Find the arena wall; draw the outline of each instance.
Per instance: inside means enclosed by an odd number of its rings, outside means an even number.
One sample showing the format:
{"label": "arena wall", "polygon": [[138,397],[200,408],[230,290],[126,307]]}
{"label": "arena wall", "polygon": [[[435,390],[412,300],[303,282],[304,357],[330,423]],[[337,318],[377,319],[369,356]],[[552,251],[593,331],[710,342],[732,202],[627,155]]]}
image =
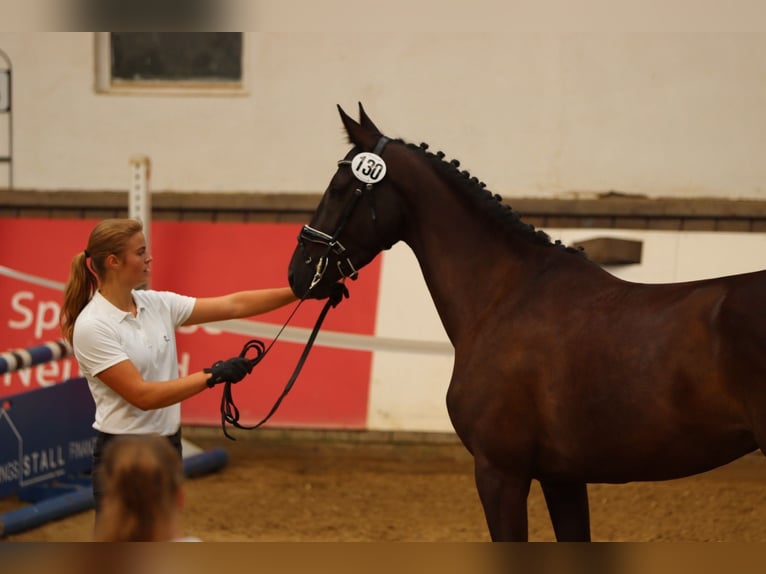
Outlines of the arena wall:
{"label": "arena wall", "polygon": [[[125,189],[129,158],[139,153],[151,157],[154,190],[180,192],[316,193],[323,189],[335,162],[347,150],[335,104],[354,114],[360,100],[386,135],[429,144],[456,158],[505,197],[582,197],[610,191],[658,197],[764,198],[765,165],[760,159],[766,131],[766,112],[762,104],[766,86],[766,34],[658,32],[571,32],[553,27],[547,32],[508,33],[504,30],[421,33],[368,30],[338,36],[333,33],[245,32],[243,89],[211,93],[190,90],[181,94],[142,90],[97,89],[98,46],[96,33],[0,33],[0,47],[13,62],[14,151],[16,189],[105,191]],[[270,2],[263,30],[283,16],[289,6]]]}

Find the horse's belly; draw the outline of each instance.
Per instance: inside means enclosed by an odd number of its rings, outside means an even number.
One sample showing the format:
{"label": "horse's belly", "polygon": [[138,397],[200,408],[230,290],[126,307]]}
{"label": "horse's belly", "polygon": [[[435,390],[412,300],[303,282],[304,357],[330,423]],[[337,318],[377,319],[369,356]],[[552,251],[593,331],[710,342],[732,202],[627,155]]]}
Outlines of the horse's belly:
{"label": "horse's belly", "polygon": [[602,445],[597,444],[585,445],[576,458],[559,451],[541,455],[536,478],[576,480],[591,483],[622,483],[636,481],[652,481],[673,479],[700,473],[721,466],[757,449],[757,445],[751,435],[745,432],[738,432],[722,437],[670,437],[665,441],[646,443],[626,441],[622,444]]}

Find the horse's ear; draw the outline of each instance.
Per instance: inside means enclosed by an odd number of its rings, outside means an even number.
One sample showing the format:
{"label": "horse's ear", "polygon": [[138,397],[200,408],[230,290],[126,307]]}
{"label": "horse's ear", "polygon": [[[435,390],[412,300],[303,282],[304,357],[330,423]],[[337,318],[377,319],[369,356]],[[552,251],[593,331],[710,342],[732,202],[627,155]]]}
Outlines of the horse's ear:
{"label": "horse's ear", "polygon": [[363,149],[371,150],[380,135],[372,132],[367,128],[358,123],[354,120],[338,105],[338,109],[344,126],[351,143]]}
{"label": "horse's ear", "polygon": [[360,120],[362,126],[374,132],[379,135],[383,135],[382,134],[375,124],[374,124],[365,111],[361,102],[358,103]]}

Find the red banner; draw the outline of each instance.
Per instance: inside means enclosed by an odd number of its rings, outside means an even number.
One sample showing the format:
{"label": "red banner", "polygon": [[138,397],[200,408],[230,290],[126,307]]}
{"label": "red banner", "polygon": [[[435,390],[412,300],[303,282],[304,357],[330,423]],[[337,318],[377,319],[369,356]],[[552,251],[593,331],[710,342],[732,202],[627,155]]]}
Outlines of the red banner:
{"label": "red banner", "polygon": [[[151,229],[152,289],[173,291],[199,297],[219,295],[236,290],[281,286],[287,284],[287,267],[301,226],[293,224],[154,222]],[[328,348],[315,345],[294,388],[269,423],[273,426],[357,428],[365,427],[372,356],[371,352]],[[16,272],[64,284],[73,255],[84,248],[95,220],[35,219],[5,219],[0,224],[0,265]],[[55,286],[45,286],[26,278],[12,277],[0,274],[0,351],[30,347],[62,337],[57,325],[63,293]],[[304,344],[278,341],[249,377],[233,388],[243,424],[252,424],[265,415],[286,384],[302,351]],[[322,330],[373,335],[381,265],[378,259],[363,270],[358,281],[349,284],[351,297],[329,313]],[[217,360],[237,355],[249,337],[200,326],[183,329],[177,334],[181,374],[202,369]],[[72,358],[0,375],[0,396],[51,385],[79,374],[77,364]],[[184,402],[182,409],[184,424],[220,424],[220,389],[213,389]],[[306,300],[289,325],[311,329],[323,303]],[[253,319],[281,327],[295,306],[289,306]]]}

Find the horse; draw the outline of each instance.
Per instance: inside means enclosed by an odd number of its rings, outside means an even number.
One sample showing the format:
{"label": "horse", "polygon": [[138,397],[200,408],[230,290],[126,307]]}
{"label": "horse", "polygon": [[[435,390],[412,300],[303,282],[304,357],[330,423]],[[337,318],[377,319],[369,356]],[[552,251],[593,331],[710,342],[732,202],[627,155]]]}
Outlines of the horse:
{"label": "horse", "polygon": [[432,153],[428,146],[385,137],[359,103],[359,122],[337,106],[352,149],[339,164],[308,225],[303,226],[288,268],[288,280],[296,295],[318,299],[329,297],[333,286],[353,277],[378,254],[403,240],[413,251],[454,352],[453,371],[445,399],[450,420],[459,439],[473,457],[475,482],[492,541],[528,541],[527,499],[532,480],[539,481],[557,541],[591,541],[587,484],[669,480],[708,471],[766,446],[766,270],[680,283],[644,284],[619,279],[588,258],[587,253],[552,240],[548,234],[527,223],[509,205],[442,152]]}

